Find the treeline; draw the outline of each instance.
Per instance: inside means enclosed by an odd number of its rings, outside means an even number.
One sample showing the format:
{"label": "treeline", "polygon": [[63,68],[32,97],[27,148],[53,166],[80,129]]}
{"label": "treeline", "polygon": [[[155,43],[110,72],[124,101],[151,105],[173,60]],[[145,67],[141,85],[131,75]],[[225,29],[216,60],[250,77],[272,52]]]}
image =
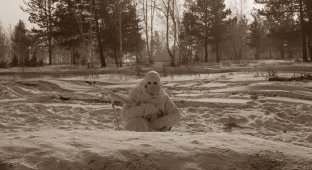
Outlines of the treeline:
{"label": "treeline", "polygon": [[[21,21],[16,25],[11,35],[7,36],[9,41],[1,43],[7,45],[12,44],[10,58],[13,58],[9,65],[16,65],[35,66],[33,62],[39,60],[35,57],[38,55],[41,57],[47,55],[46,59],[43,57],[41,63],[46,63],[51,65],[57,61],[56,51],[66,52],[70,52],[70,60],[72,64],[89,64],[98,62],[96,57],[99,56],[101,66],[105,67],[108,56],[112,58],[117,66],[122,66],[122,56],[129,53],[139,56],[144,44],[140,31],[141,31],[140,20],[137,14],[137,3],[129,0],[122,0],[118,1],[112,0],[99,1],[95,0],[30,0],[25,2],[25,7],[21,9],[30,15],[29,21],[37,26],[29,30],[25,29],[25,24]],[[4,60],[0,58],[1,62],[8,62],[8,60]]]}
{"label": "treeline", "polygon": [[35,49],[32,49],[32,42],[34,38],[26,28],[24,22],[20,20],[18,24],[14,27],[13,31],[8,32],[8,33],[4,30],[2,26],[0,24],[0,68],[13,67],[18,67],[16,66],[25,67],[31,67],[42,66],[43,64],[43,58],[38,59],[36,56],[36,53],[31,52]]}
{"label": "treeline", "polygon": [[139,23],[140,21],[137,15],[137,8],[135,2],[128,0],[118,0],[120,1],[110,0],[101,1],[93,0],[29,0],[23,10],[30,15],[29,21],[39,26],[31,31],[40,37],[45,38],[46,44],[48,51],[49,65],[53,64],[52,56],[53,52],[53,49],[56,45],[72,51],[71,58],[72,63],[76,63],[80,56],[78,49],[82,47],[82,46],[91,51],[88,58],[85,57],[83,62],[92,62],[94,54],[92,54],[93,50],[96,49],[96,53],[99,55],[101,66],[105,68],[107,55],[113,57],[116,65],[121,66],[123,53],[139,53],[143,43],[141,36]]}
{"label": "treeline", "polygon": [[[292,47],[299,43],[301,47],[302,51],[302,60],[305,62],[312,61],[312,7],[312,0],[255,0],[256,3],[264,4],[264,8],[258,11],[258,13],[254,15],[254,21],[251,26],[252,38],[251,44],[257,50],[258,54],[263,42],[265,43],[266,41],[264,36],[257,36],[257,32],[267,32],[267,37],[276,41],[279,47],[281,59],[285,59],[285,51],[284,47],[288,48],[289,52],[291,56],[292,51]],[[259,17],[261,16],[265,17],[262,19]],[[300,41],[296,41],[299,37]]]}
{"label": "treeline", "polygon": [[[99,63],[101,67],[106,67],[108,60],[118,66],[122,66],[124,58],[134,56],[137,63],[145,62],[152,65],[156,59],[168,57],[172,66],[194,61],[219,62],[223,60],[270,59],[292,59],[299,54],[302,61],[306,62],[312,60],[312,46],[311,42],[312,36],[312,0],[255,0],[255,2],[263,5],[262,10],[252,10],[252,20],[242,12],[244,7],[234,3],[229,9],[222,0],[187,0],[183,1],[175,0],[30,0],[25,3],[23,11],[29,14],[29,21],[37,26],[29,31],[21,20],[16,26],[9,37],[0,32],[0,60],[7,65],[17,66],[15,65],[33,66],[44,63],[53,64],[60,62],[58,58],[65,58],[73,64],[88,64],[91,68],[94,63]],[[10,58],[10,62],[1,58],[4,54]],[[241,3],[247,1],[240,0]]]}
{"label": "treeline", "polygon": [[[197,52],[199,47],[204,50],[204,61],[208,61],[208,48],[210,44],[216,58],[214,61],[219,62],[222,58],[226,58],[226,53],[230,53],[229,60],[238,60],[245,59],[249,48],[254,50],[254,59],[256,60],[264,58],[269,59],[293,59],[295,54],[301,54],[303,62],[312,61],[312,46],[311,42],[312,38],[311,34],[312,18],[312,0],[255,0],[256,3],[263,4],[263,8],[259,10],[254,9],[251,14],[253,18],[251,22],[247,19],[245,15],[241,13],[232,13],[236,10],[243,11],[242,6],[238,9],[235,9],[235,5],[239,6],[240,4],[234,4],[234,8],[230,11],[226,9],[222,1],[206,0],[186,0],[185,4],[186,8],[183,15],[182,22],[182,27],[180,35],[181,48],[184,59],[182,60],[188,61],[191,53],[197,50]],[[195,54],[195,59],[199,55]]]}

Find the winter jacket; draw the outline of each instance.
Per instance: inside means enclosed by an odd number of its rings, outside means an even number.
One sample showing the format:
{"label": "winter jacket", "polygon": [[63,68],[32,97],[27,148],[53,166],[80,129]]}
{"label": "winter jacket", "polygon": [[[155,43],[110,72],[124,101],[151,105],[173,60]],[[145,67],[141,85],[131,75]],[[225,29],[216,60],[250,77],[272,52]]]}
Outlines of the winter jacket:
{"label": "winter jacket", "polygon": [[[122,112],[122,125],[125,130],[136,131],[164,131],[164,129],[169,129],[180,121],[181,117],[180,111],[174,103],[170,99],[168,94],[162,89],[160,91],[158,95],[153,96],[147,93],[144,88],[144,84],[141,84],[134,89],[130,94],[128,98],[129,104],[123,107]],[[158,118],[152,121],[148,120],[149,116],[154,116]]]}

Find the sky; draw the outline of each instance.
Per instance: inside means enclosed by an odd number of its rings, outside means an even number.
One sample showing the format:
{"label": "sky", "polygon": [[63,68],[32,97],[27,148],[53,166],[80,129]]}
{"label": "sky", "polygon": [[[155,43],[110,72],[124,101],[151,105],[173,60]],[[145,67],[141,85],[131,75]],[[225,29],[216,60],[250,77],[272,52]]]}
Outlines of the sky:
{"label": "sky", "polygon": [[[24,6],[23,0],[0,0],[0,22],[4,29],[8,30],[10,27],[11,26],[12,28],[18,23],[19,19],[23,20],[26,25],[27,28],[31,28],[33,25],[30,24],[28,20],[28,14],[24,13],[20,8],[20,6]],[[226,3],[228,7],[232,6],[235,4],[239,4],[239,1],[245,1],[246,3],[247,4],[242,7],[245,9],[246,13],[250,13],[250,12],[255,5],[254,2],[254,0],[225,0]],[[183,0],[179,0],[177,1],[181,1]]]}
{"label": "sky", "polygon": [[30,28],[31,26],[29,22],[28,21],[28,15],[21,10],[19,6],[23,5],[23,0],[0,0],[0,22],[4,29],[9,29],[11,24],[12,28],[18,23],[19,19],[23,20],[26,24],[27,28]]}

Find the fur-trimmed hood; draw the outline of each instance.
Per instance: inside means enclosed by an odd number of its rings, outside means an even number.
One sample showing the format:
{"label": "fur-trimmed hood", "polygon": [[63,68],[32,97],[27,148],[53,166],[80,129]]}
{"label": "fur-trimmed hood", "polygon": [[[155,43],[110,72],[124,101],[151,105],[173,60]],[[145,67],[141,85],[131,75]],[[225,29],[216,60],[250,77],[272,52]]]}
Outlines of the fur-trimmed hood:
{"label": "fur-trimmed hood", "polygon": [[145,89],[146,82],[143,79],[132,91],[129,96],[130,101],[131,100],[133,100],[137,103],[136,104],[144,103],[148,103],[150,100],[154,100],[158,98],[162,98],[168,95],[164,89],[163,88],[161,83],[160,85],[161,89],[160,89],[159,93],[153,96],[147,93]]}

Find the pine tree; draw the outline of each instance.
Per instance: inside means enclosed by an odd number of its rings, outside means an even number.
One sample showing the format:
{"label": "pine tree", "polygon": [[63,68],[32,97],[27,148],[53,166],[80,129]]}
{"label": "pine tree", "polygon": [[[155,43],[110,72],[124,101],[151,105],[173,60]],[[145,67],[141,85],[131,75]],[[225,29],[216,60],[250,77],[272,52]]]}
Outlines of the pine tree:
{"label": "pine tree", "polygon": [[310,0],[305,0],[304,2],[306,9],[306,11],[310,11],[307,16],[308,20],[306,26],[306,31],[308,35],[308,45],[310,57],[310,62],[312,62],[312,1]]}
{"label": "pine tree", "polygon": [[[104,46],[113,52],[112,56],[115,60],[115,65],[120,66],[122,60],[121,55],[117,54],[120,52],[120,45],[122,44],[122,53],[137,53],[143,46],[144,41],[142,40],[140,31],[141,29],[139,25],[140,21],[136,15],[136,8],[131,2],[126,0],[121,4],[123,6],[117,8],[116,5],[119,5],[113,0],[108,0],[99,4],[99,19],[104,22],[100,26]],[[122,9],[121,17],[122,27],[121,29],[122,33],[122,38],[120,41],[119,24],[119,13],[117,9]]]}
{"label": "pine tree", "polygon": [[78,2],[70,0],[66,0],[64,1],[60,1],[56,6],[55,15],[56,19],[54,22],[54,30],[55,28],[54,36],[58,44],[62,47],[64,47],[71,50],[71,61],[74,65],[75,61],[75,54],[79,53],[75,50],[84,42],[87,43],[85,40],[87,39],[86,35],[89,31],[90,24],[86,21],[87,16],[85,9],[82,7],[87,4],[82,2]]}
{"label": "pine tree", "polygon": [[19,62],[18,59],[16,55],[14,55],[11,62],[11,67],[17,67]]}
{"label": "pine tree", "polygon": [[[290,4],[285,3],[281,3],[277,1],[278,2],[273,2],[265,7],[265,9],[261,10],[260,13],[261,14],[265,16],[267,21],[269,24],[269,36],[277,40],[278,41],[278,45],[280,52],[280,57],[281,59],[285,59],[285,47],[286,43],[287,43],[296,36],[296,23],[294,19],[294,13],[288,8],[290,8]],[[289,10],[289,12],[280,12],[282,11],[286,11]]]}
{"label": "pine tree", "polygon": [[100,55],[101,65],[102,67],[106,67],[105,57],[103,51],[103,45],[100,29],[99,12],[100,11],[99,8],[100,8],[98,3],[97,5],[95,2],[95,0],[91,0],[91,10],[90,12],[93,17],[95,24],[96,40],[97,38],[98,50]]}
{"label": "pine tree", "polygon": [[188,61],[192,56],[192,55],[194,48],[192,48],[198,44],[197,37],[198,39],[197,23],[196,25],[197,20],[197,16],[195,16],[192,8],[194,8],[192,1],[186,1],[186,3],[185,5],[188,10],[183,13],[182,26],[180,32],[179,40],[180,42],[180,54],[181,62],[183,63],[187,63]]}
{"label": "pine tree", "polygon": [[255,60],[259,60],[259,54],[260,50],[259,50],[262,45],[263,37],[265,33],[264,32],[263,24],[261,20],[260,15],[258,13],[254,13],[253,16],[253,21],[250,25],[249,31],[250,29],[249,38],[248,36],[249,41],[248,45],[256,50],[255,53]]}
{"label": "pine tree", "polygon": [[274,28],[273,32],[277,34],[277,36],[274,36],[279,38],[281,42],[280,43],[281,56],[282,60],[284,58],[283,39],[283,33],[285,36],[284,32],[293,33],[293,31],[289,30],[288,26],[291,25],[291,28],[293,28],[294,22],[294,18],[296,18],[297,19],[300,26],[300,30],[302,42],[302,58],[304,62],[308,62],[307,51],[307,44],[306,40],[307,34],[306,24],[307,16],[310,12],[310,11],[306,9],[308,0],[255,0],[255,2],[265,4],[265,8],[261,10],[261,14],[266,16],[269,19],[267,20],[272,19],[273,20],[272,24],[276,23],[280,24],[281,28],[279,29]]}
{"label": "pine tree", "polygon": [[211,16],[211,31],[212,41],[215,45],[216,51],[216,61],[219,63],[221,59],[220,53],[219,50],[219,43],[225,40],[225,34],[226,26],[225,28],[226,22],[226,18],[231,12],[230,10],[225,8],[226,7],[224,1],[224,0],[215,1],[213,0],[211,2],[210,18]]}
{"label": "pine tree", "polygon": [[34,53],[29,61],[29,66],[34,67],[38,66],[37,58],[35,54]]}
{"label": "pine tree", "polygon": [[21,62],[18,64],[22,64],[25,65],[29,59],[29,49],[31,42],[29,35],[27,34],[28,32],[23,21],[19,20],[18,24],[15,27],[13,31],[12,38],[11,36],[13,49],[14,53],[14,56],[17,56],[17,61]]}
{"label": "pine tree", "polygon": [[54,32],[53,22],[55,21],[55,16],[54,16],[56,8],[54,7],[57,1],[58,0],[29,0],[28,2],[24,1],[26,8],[22,8],[22,10],[30,15],[29,17],[29,21],[35,24],[39,27],[33,28],[33,30],[32,31],[37,34],[38,37],[42,37],[43,38],[47,41],[49,56],[49,64],[52,65],[52,40]]}
{"label": "pine tree", "polygon": [[226,18],[230,13],[230,10],[226,9],[225,8],[224,0],[214,1],[216,0],[197,0],[193,1],[187,1],[187,9],[184,15],[188,21],[183,23],[192,23],[192,25],[190,24],[185,25],[186,31],[190,31],[190,33],[195,35],[199,41],[205,48],[205,62],[208,62],[208,44],[213,43],[215,44],[217,52],[216,59],[218,63],[220,60],[218,52],[219,44],[221,40],[222,42],[223,36],[222,38],[225,28],[224,26]]}
{"label": "pine tree", "polygon": [[5,34],[2,26],[0,22],[0,61],[4,61],[5,60],[6,50],[6,36]]}

